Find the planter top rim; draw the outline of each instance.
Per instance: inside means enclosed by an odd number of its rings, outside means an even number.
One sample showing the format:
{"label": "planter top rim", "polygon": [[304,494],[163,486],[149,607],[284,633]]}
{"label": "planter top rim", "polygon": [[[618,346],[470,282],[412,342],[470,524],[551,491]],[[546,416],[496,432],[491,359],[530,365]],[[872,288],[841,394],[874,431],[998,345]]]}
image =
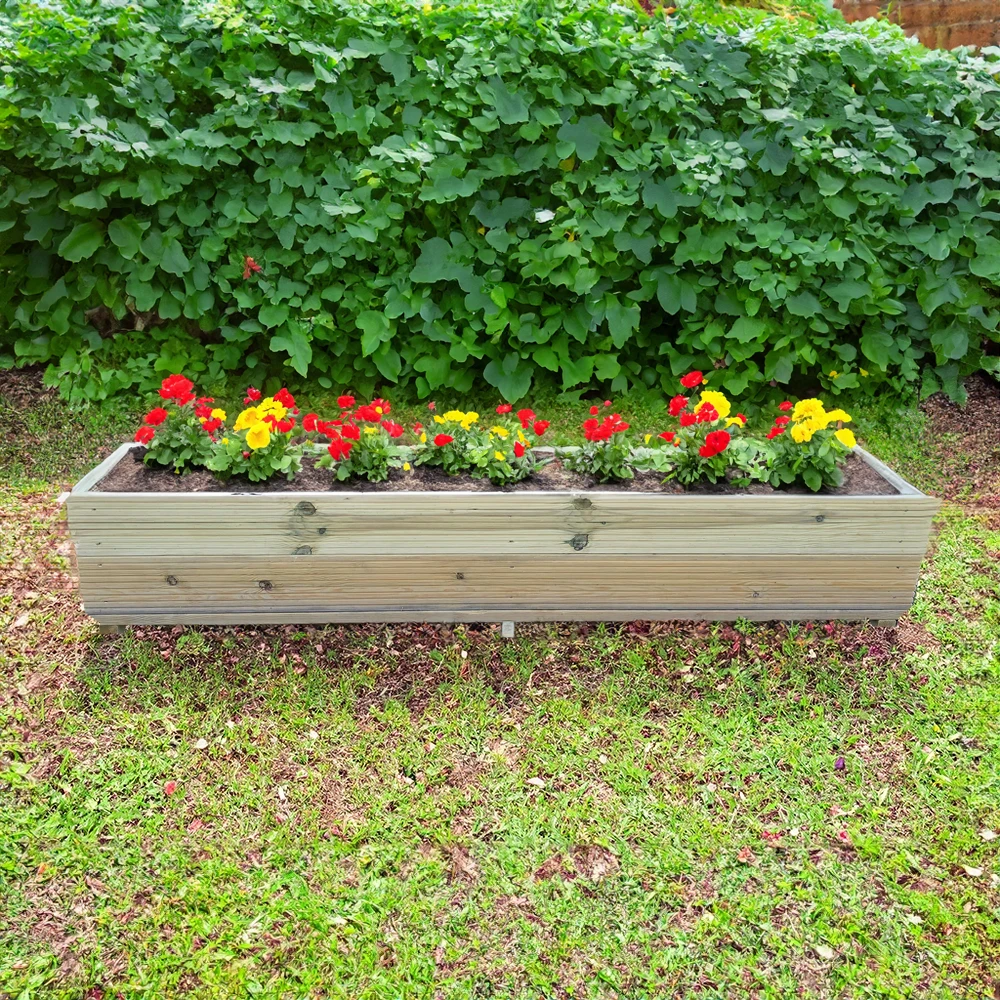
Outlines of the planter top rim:
{"label": "planter top rim", "polygon": [[[546,496],[554,498],[589,498],[595,496],[647,501],[654,497],[675,502],[709,502],[753,500],[771,505],[785,503],[801,504],[804,499],[813,499],[827,503],[859,500],[889,502],[919,498],[932,499],[858,445],[853,451],[899,492],[891,495],[856,494],[823,494],[765,495],[746,493],[712,494],[708,493],[666,493],[595,488],[562,490],[520,490],[516,492],[469,490],[428,491],[422,490],[401,490],[380,492],[343,490],[333,491],[277,490],[257,491],[250,489],[203,492],[152,491],[138,492],[100,492],[105,497],[196,498],[268,497],[286,501],[291,495],[302,500],[369,497],[375,496],[405,499],[429,495],[464,499],[491,496]],[[128,452],[141,446],[133,442],[125,442],[100,464],[80,479],[68,494],[63,494],[59,499],[63,501],[70,496],[97,495],[93,489]]]}

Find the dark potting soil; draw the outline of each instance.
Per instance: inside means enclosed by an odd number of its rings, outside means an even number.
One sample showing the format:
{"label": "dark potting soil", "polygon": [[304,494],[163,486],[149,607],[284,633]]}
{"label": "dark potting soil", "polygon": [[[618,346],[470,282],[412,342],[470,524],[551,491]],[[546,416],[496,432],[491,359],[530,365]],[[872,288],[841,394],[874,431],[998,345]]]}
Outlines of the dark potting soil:
{"label": "dark potting soil", "polygon": [[[99,492],[299,492],[304,491],[369,492],[418,491],[472,491],[495,492],[573,490],[595,490],[681,494],[729,495],[742,494],[764,495],[781,492],[805,494],[810,492],[801,487],[778,491],[762,483],[743,488],[727,483],[700,483],[686,489],[672,482],[664,482],[661,473],[638,472],[632,480],[600,484],[594,477],[569,472],[558,459],[539,468],[529,479],[505,487],[494,486],[488,480],[449,476],[435,467],[415,467],[411,471],[393,470],[386,482],[378,483],[356,480],[345,482],[336,481],[330,469],[316,468],[314,459],[306,458],[299,474],[291,481],[281,478],[255,484],[242,476],[223,481],[207,470],[196,470],[179,475],[164,467],[147,465],[141,460],[145,449],[135,449],[123,457],[93,489]],[[830,495],[893,495],[898,491],[858,456],[850,455],[843,469],[844,481],[840,487],[824,492]]]}

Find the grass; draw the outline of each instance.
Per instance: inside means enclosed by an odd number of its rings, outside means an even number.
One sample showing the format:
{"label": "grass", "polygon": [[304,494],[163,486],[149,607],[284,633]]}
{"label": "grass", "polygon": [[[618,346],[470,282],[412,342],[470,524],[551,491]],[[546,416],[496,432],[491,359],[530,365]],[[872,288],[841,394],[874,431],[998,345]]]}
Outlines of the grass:
{"label": "grass", "polygon": [[140,629],[101,641],[71,592],[71,556],[54,496],[132,426],[102,409],[70,414],[50,398],[17,398],[8,391],[0,406],[5,426],[17,428],[1,445],[0,530],[0,997],[20,1000],[142,998],[422,998],[897,997],[993,997],[1000,973],[1000,840],[983,839],[1000,828],[1000,515],[996,436],[941,404],[927,410],[858,404],[863,439],[882,457],[947,500],[913,611],[895,631],[835,623],[807,625],[686,623],[524,627],[508,642],[491,628],[422,626],[235,629]]}

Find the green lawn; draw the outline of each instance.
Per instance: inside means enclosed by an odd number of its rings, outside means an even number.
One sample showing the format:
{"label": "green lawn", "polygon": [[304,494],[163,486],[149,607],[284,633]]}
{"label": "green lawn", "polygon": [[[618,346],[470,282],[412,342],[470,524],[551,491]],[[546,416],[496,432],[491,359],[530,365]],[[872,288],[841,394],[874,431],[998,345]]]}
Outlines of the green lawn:
{"label": "green lawn", "polygon": [[235,629],[141,629],[104,641],[77,608],[57,494],[133,426],[105,409],[75,414],[8,379],[0,390],[0,672],[0,997],[105,1000],[116,998],[464,998],[993,997],[1000,992],[1000,811],[1000,452],[991,425],[1000,406],[995,385],[982,382],[966,418],[936,401],[928,411],[856,404],[863,441],[918,484],[947,497],[915,607],[895,631],[841,624],[532,626],[505,642],[493,628],[423,626]]}

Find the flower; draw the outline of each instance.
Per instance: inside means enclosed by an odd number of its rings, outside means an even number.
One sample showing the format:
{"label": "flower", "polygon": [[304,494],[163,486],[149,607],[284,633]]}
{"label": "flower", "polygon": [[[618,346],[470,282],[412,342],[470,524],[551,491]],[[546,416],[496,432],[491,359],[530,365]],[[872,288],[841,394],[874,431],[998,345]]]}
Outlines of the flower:
{"label": "flower", "polygon": [[840,422],[847,423],[852,422],[852,417],[842,409],[836,409],[826,412],[825,417],[829,423]]}
{"label": "flower", "polygon": [[675,433],[671,431],[664,431],[657,435],[659,437],[668,442],[672,441],[675,437]]}
{"label": "flower", "polygon": [[404,432],[403,426],[391,420],[383,420],[382,425],[392,439],[400,438]]}
{"label": "flower", "polygon": [[159,395],[165,399],[172,399],[179,405],[185,405],[194,399],[193,383],[181,374],[175,374],[169,376],[162,381]]}
{"label": "flower", "polygon": [[453,436],[439,432],[434,439],[434,444],[439,447],[442,447],[453,442],[454,440]]}
{"label": "flower", "polygon": [[729,445],[731,438],[730,434],[724,430],[717,430],[709,432],[706,436],[704,445],[699,450],[700,457],[711,458],[725,450]]}
{"label": "flower", "polygon": [[494,457],[497,461],[502,462],[506,460],[506,454],[499,451],[494,451]]}
{"label": "flower", "polygon": [[341,434],[343,437],[353,441],[359,441],[361,436],[360,429],[353,423],[343,424],[341,428]]}
{"label": "flower", "polygon": [[836,431],[834,435],[837,440],[847,448],[854,448],[857,443],[855,435],[850,429],[843,428]]}
{"label": "flower", "polygon": [[261,421],[262,416],[257,407],[250,406],[239,414],[233,427],[233,431],[241,431],[248,428]]}
{"label": "flower", "polygon": [[247,433],[246,438],[246,442],[249,448],[253,450],[258,450],[267,447],[271,440],[271,435],[270,430],[267,424],[262,421],[253,425]]}
{"label": "flower", "polygon": [[604,418],[600,423],[592,418],[584,421],[583,426],[586,440],[596,442],[608,440],[615,434],[620,433],[628,429],[630,425],[621,418],[620,414],[616,413]]}
{"label": "flower", "polygon": [[246,395],[243,401],[245,406],[260,400],[262,395],[261,391],[251,386],[246,391]]}
{"label": "flower", "polygon": [[223,422],[227,419],[227,415],[225,411],[220,408],[216,408],[211,410],[210,414],[210,418],[219,420]]}
{"label": "flower", "polygon": [[772,428],[767,435],[766,434],[767,439],[771,440],[786,432],[783,427],[779,427],[776,423]]}
{"label": "flower", "polygon": [[696,410],[695,414],[697,422],[702,423],[712,423],[721,418],[715,407],[710,403],[700,403]]}
{"label": "flower", "polygon": [[519,441],[515,442],[513,451],[516,458],[520,458],[524,456],[526,449],[524,445]]}
{"label": "flower", "polygon": [[373,404],[365,404],[358,407],[354,416],[359,420],[371,423],[381,423],[382,415]]}
{"label": "flower", "polygon": [[141,444],[146,445],[152,440],[155,435],[155,431],[153,427],[145,426],[141,426],[137,431],[134,437],[135,441]]}
{"label": "flower", "polygon": [[794,441],[799,444],[809,442],[813,436],[814,432],[813,426],[807,422],[793,424],[791,431],[791,436]]}
{"label": "flower", "polygon": [[403,471],[407,472],[411,470],[411,464],[408,462],[404,462],[402,467]]}
{"label": "flower", "polygon": [[686,412],[680,414],[679,421],[681,427],[686,427],[694,425],[697,421],[695,414]]}
{"label": "flower", "polygon": [[355,405],[355,397],[352,395],[346,394],[338,396],[337,401],[337,406],[343,410],[349,409]]}
{"label": "flower", "polygon": [[[678,416],[688,403],[688,398],[682,395],[676,395],[670,400],[669,409],[670,415],[675,417]],[[595,410],[591,412],[596,412],[596,407]]]}
{"label": "flower", "polygon": [[725,424],[726,428],[736,425],[741,427],[745,426],[745,419],[738,415],[726,419]]}
{"label": "flower", "polygon": [[804,400],[801,400],[795,404],[792,414],[792,419],[797,422],[812,418],[821,416],[826,412],[822,402],[818,399],[814,398]]}
{"label": "flower", "polygon": [[173,795],[176,791],[177,787],[177,783],[175,780],[171,780],[164,783],[163,790],[164,794],[168,796]]}
{"label": "flower", "polygon": [[345,440],[339,436],[333,438],[328,446],[328,452],[335,461],[339,461],[348,458],[353,445],[351,441]]}
{"label": "flower", "polygon": [[315,432],[319,430],[319,419],[317,414],[313,413],[308,413],[303,417],[302,424],[303,430],[307,432]]}
{"label": "flower", "polygon": [[161,407],[156,407],[147,413],[143,419],[145,423],[154,426],[158,426],[166,420],[169,414],[167,410]]}
{"label": "flower", "polygon": [[703,382],[703,373],[699,371],[694,371],[680,378],[680,384],[686,388],[693,388],[699,385]]}
{"label": "flower", "polygon": [[835,369],[831,369],[829,376],[830,378],[834,378],[838,377],[838,373]]}
{"label": "flower", "polygon": [[779,410],[785,412],[792,410],[794,404],[790,401],[785,400],[777,406]]}
{"label": "flower", "polygon": [[391,406],[389,402],[381,398],[375,398],[371,404],[380,415],[388,415],[391,411]]}
{"label": "flower", "polygon": [[216,418],[210,418],[208,419],[203,419],[201,423],[203,428],[210,436],[221,427],[223,426],[223,420]]}
{"label": "flower", "polygon": [[496,412],[499,414],[506,414],[512,412],[513,406],[507,403],[503,403],[496,407]]}
{"label": "flower", "polygon": [[250,274],[261,273],[262,269],[260,265],[256,263],[253,257],[249,256],[244,256],[244,265],[243,278],[248,279],[252,276]]}
{"label": "flower", "polygon": [[490,434],[495,435],[502,440],[508,439],[510,431],[506,428],[499,425],[495,425],[490,428]]}
{"label": "flower", "polygon": [[426,444],[427,440],[427,435],[425,432],[421,432],[419,438],[420,444]]}
{"label": "flower", "polygon": [[436,404],[433,400],[427,404],[427,408],[428,410],[433,412],[436,408]]}
{"label": "flower", "polygon": [[546,431],[550,425],[550,421],[544,420],[536,420],[533,425],[533,429],[536,436],[542,436]]}
{"label": "flower", "polygon": [[375,434],[378,429],[372,426],[368,426],[363,428],[363,432],[368,435]]}
{"label": "flower", "polygon": [[703,407],[709,405],[713,407],[719,416],[715,419],[727,417],[731,411],[731,404],[724,394],[720,392],[712,390],[704,390],[700,395],[698,404],[694,411],[698,412]]}
{"label": "flower", "polygon": [[278,432],[287,434],[293,430],[295,425],[295,420],[292,418],[285,418],[287,419],[278,420],[275,427]]}
{"label": "flower", "polygon": [[790,421],[790,418],[786,416],[780,416],[775,418],[774,423],[775,426],[781,428],[785,427]]}
{"label": "flower", "polygon": [[203,420],[209,418],[212,411],[212,407],[198,400],[195,403],[194,412],[196,417]]}
{"label": "flower", "polygon": [[869,373],[868,371],[862,368],[859,368],[859,373],[860,373],[862,377],[866,377],[870,374]]}
{"label": "flower", "polygon": [[517,411],[517,417],[521,423],[522,428],[526,429],[529,424],[535,419],[536,415],[532,409],[525,408]]}
{"label": "flower", "polygon": [[273,397],[274,401],[291,410],[296,410],[295,399],[287,389],[283,387]]}
{"label": "flower", "polygon": [[599,407],[596,405],[592,405],[589,411],[592,416],[596,416],[599,412]]}

